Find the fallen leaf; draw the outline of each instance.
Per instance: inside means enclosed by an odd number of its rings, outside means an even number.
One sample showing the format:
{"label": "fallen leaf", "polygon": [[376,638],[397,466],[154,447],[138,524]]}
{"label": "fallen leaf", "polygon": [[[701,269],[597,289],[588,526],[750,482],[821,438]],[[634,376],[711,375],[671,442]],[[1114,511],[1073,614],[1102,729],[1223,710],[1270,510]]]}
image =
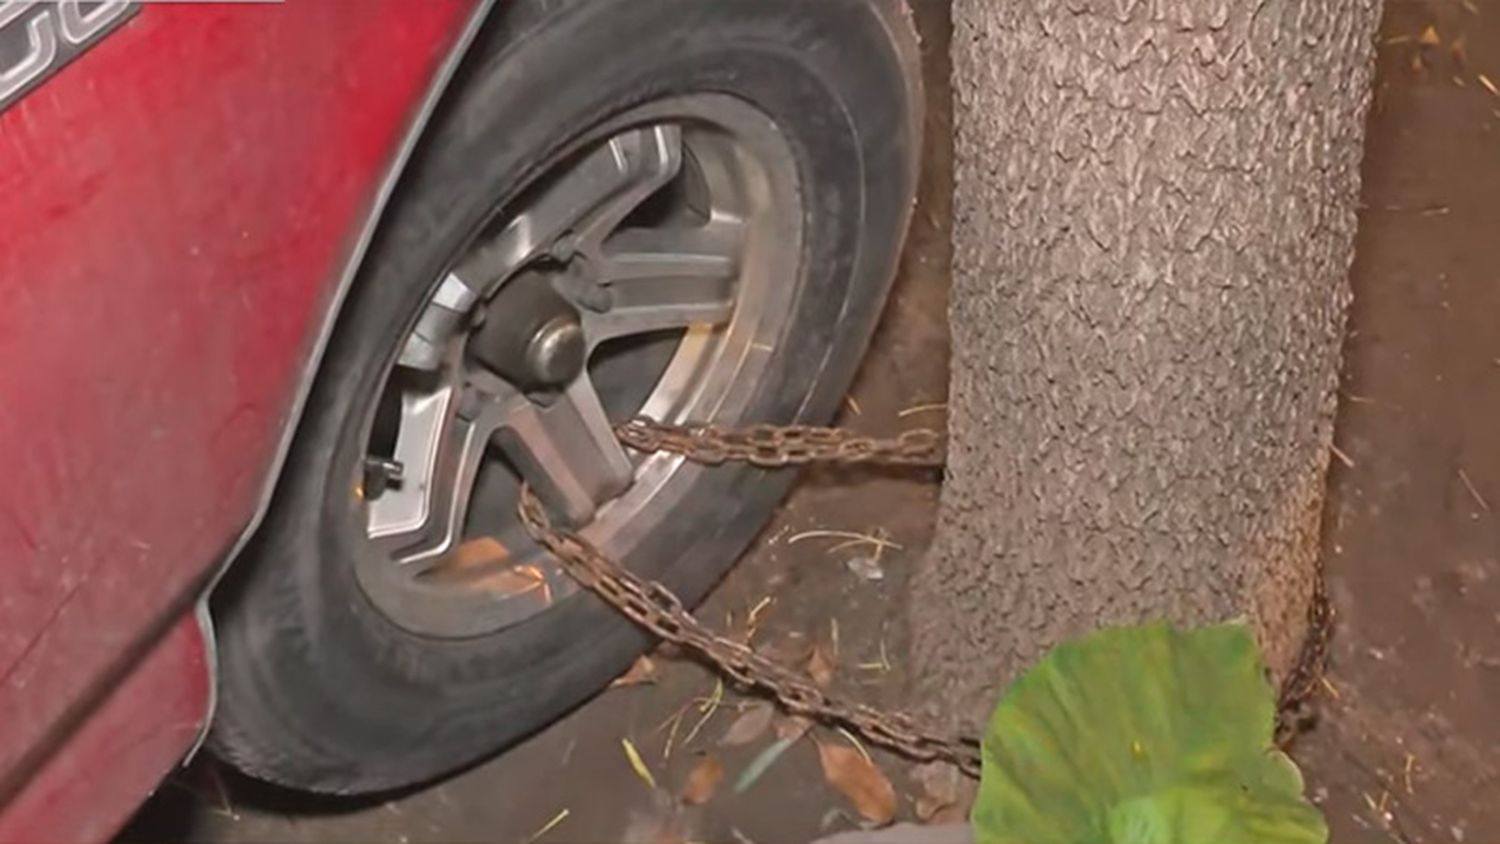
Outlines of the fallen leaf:
{"label": "fallen leaf", "polygon": [[801,716],[786,716],[777,720],[775,730],[778,739],[789,739],[794,742],[806,734],[812,725],[811,719]]}
{"label": "fallen leaf", "polygon": [[636,747],[629,738],[622,738],[621,743],[627,759],[637,776],[653,790],[657,788],[656,780],[645,763]]}
{"label": "fallen leaf", "polygon": [[955,766],[940,762],[932,762],[920,766],[912,771],[912,780],[921,787],[921,794],[915,799],[915,812],[918,818],[924,822],[931,821],[941,812],[959,803],[960,773]]}
{"label": "fallen leaf", "polygon": [[848,799],[862,817],[879,825],[888,824],[894,819],[897,807],[897,799],[891,782],[878,767],[855,750],[842,745],[819,743],[818,748],[821,764],[826,780]]}
{"label": "fallen leaf", "polygon": [[865,581],[878,582],[884,579],[885,573],[878,559],[878,555],[857,555],[846,560],[845,565],[848,570]]}
{"label": "fallen leaf", "polygon": [[644,655],[637,659],[627,671],[610,684],[611,688],[655,683],[657,678],[657,670],[655,662],[648,656]]}
{"label": "fallen leaf", "polygon": [[1460,71],[1467,69],[1469,63],[1466,42],[1466,36],[1460,35],[1450,46],[1450,54],[1454,63]]}
{"label": "fallen leaf", "polygon": [[917,818],[924,823],[932,820],[940,812],[954,804],[928,794],[918,795],[914,803],[914,811]]}
{"label": "fallen leaf", "polygon": [[1434,25],[1429,25],[1422,33],[1419,37],[1418,43],[1424,46],[1437,46],[1441,44],[1441,39]]}
{"label": "fallen leaf", "polygon": [[755,703],[745,710],[728,728],[718,743],[722,746],[739,746],[751,743],[760,737],[771,725],[775,712],[769,704]]}
{"label": "fallen leaf", "polygon": [[444,559],[443,564],[451,570],[465,570],[503,562],[511,557],[509,550],[494,537],[481,536],[463,542]]}
{"label": "fallen leaf", "polygon": [[967,823],[969,813],[961,803],[957,803],[938,810],[930,819],[931,825],[940,826],[954,824]]}
{"label": "fallen leaf", "polygon": [[767,747],[750,762],[736,782],[734,789],[735,793],[742,793],[750,788],[775,762],[786,750],[794,744],[794,740],[788,739],[781,739]]}
{"label": "fallen leaf", "polygon": [[826,689],[831,685],[835,671],[835,663],[833,659],[822,645],[818,644],[814,646],[807,663],[807,671],[817,686]]}
{"label": "fallen leaf", "polygon": [[784,636],[765,645],[761,650],[762,654],[768,658],[781,664],[791,666],[801,664],[808,658],[810,651],[806,636],[799,631],[788,631]]}
{"label": "fallen leaf", "polygon": [[690,773],[681,792],[681,800],[690,805],[702,805],[712,798],[724,776],[723,766],[713,754],[705,754]]}
{"label": "fallen leaf", "polygon": [[638,800],[627,810],[624,823],[616,840],[644,844],[688,844],[701,839],[694,832],[692,819],[686,814],[673,795],[660,791],[654,791],[645,806]]}

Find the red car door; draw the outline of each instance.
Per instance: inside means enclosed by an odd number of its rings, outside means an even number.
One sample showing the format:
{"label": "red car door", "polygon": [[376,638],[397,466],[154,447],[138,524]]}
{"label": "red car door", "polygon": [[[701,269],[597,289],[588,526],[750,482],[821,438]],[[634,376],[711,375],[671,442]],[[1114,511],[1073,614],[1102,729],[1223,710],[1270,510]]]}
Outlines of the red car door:
{"label": "red car door", "polygon": [[187,748],[207,711],[209,684],[201,638],[188,623],[205,588],[257,519],[343,284],[349,279],[418,128],[487,4],[484,0],[307,0],[254,4],[80,4],[72,0],[0,0],[0,436],[7,458],[0,474],[0,840],[104,839]]}

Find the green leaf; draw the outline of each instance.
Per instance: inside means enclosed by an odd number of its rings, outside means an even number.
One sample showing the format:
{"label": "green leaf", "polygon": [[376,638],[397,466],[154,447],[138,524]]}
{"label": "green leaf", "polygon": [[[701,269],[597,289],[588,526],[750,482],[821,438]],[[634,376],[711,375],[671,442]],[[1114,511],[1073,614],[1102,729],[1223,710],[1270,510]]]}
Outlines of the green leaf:
{"label": "green leaf", "polygon": [[1275,700],[1252,634],[1243,624],[1228,624],[1183,631],[1157,624],[1112,629],[1057,647],[1012,686],[993,715],[984,740],[982,780],[972,819],[978,844],[1324,844],[1329,833],[1319,810],[1302,799],[1303,781],[1294,763],[1273,745]]}

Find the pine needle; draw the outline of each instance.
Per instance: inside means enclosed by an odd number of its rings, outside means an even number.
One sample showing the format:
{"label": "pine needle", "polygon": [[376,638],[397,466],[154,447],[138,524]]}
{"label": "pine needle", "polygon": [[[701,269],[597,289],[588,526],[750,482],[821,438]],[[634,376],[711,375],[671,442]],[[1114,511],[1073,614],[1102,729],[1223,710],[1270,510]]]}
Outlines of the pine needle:
{"label": "pine needle", "polygon": [[833,538],[847,540],[851,540],[853,544],[866,544],[890,548],[894,550],[903,550],[902,546],[889,540],[878,536],[850,531],[834,530],[811,530],[796,534],[788,539],[786,544],[790,545],[810,539],[823,538]]}
{"label": "pine needle", "polygon": [[841,726],[836,728],[839,733],[858,751],[865,761],[873,765],[873,759],[867,750],[857,737],[845,728]]}
{"label": "pine needle", "polygon": [[905,418],[922,413],[939,412],[948,410],[948,403],[930,403],[928,404],[921,404],[901,410],[897,415],[898,418]]}
{"label": "pine needle", "polygon": [[723,700],[724,689],[722,677],[716,683],[713,694],[700,706],[699,711],[703,714],[681,743],[685,745],[690,744],[716,712]]}
{"label": "pine needle", "polygon": [[570,814],[570,809],[565,808],[528,838],[526,840],[526,844],[532,844],[554,829],[566,819]]}
{"label": "pine needle", "polygon": [[653,790],[657,789],[657,782],[642,758],[638,750],[629,738],[622,738],[621,743],[625,754],[630,765],[638,777]]}

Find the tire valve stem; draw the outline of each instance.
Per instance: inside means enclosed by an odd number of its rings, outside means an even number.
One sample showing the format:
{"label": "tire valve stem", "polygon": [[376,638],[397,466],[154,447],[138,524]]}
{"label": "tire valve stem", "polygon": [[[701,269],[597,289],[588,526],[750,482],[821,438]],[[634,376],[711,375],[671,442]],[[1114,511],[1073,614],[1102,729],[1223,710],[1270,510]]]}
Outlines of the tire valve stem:
{"label": "tire valve stem", "polygon": [[376,500],[387,490],[400,486],[404,479],[404,466],[401,462],[387,458],[368,456],[364,462],[363,483],[362,487],[363,497],[367,500]]}

